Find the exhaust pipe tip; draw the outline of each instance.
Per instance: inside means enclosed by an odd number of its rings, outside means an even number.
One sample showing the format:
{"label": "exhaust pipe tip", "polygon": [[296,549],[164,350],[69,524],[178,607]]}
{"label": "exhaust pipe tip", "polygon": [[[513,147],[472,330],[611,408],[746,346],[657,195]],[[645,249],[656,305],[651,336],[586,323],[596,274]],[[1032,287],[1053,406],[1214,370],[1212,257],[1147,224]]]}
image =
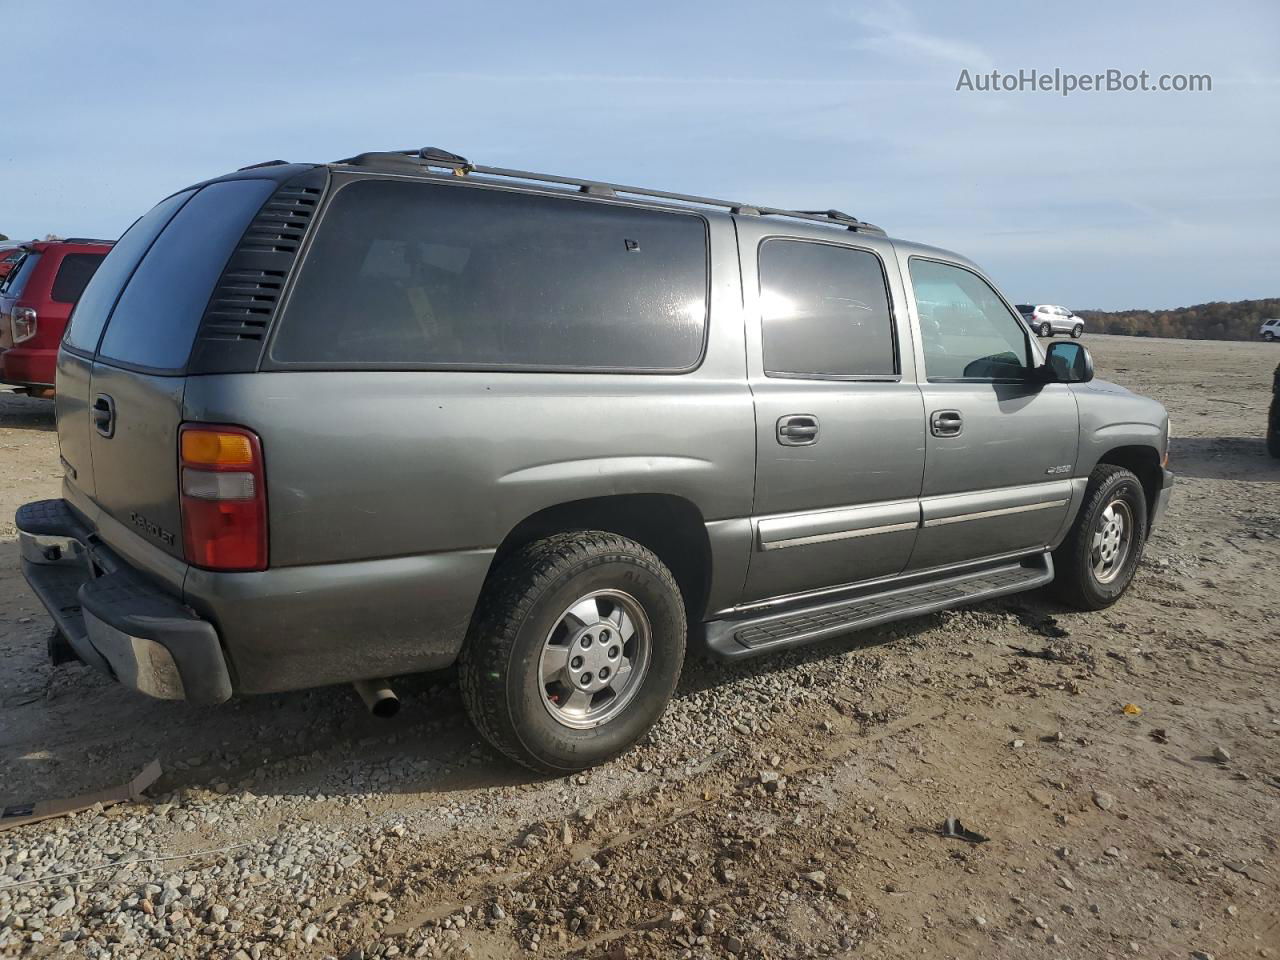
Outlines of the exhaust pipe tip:
{"label": "exhaust pipe tip", "polygon": [[384,719],[392,718],[399,712],[400,702],[397,695],[385,679],[358,680],[353,683],[354,688],[364,702],[367,709],[373,716]]}

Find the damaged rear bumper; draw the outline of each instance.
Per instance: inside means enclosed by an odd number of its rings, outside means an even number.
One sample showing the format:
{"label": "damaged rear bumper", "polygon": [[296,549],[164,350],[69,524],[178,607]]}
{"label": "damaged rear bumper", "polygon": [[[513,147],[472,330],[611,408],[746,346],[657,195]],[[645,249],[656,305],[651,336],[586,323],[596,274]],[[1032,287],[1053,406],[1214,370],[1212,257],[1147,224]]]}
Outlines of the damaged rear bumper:
{"label": "damaged rear bumper", "polygon": [[[226,701],[233,691],[230,676],[215,627],[158,587],[113,552],[84,524],[64,499],[30,502],[19,509],[16,516],[24,576],[54,620],[61,635],[79,660],[130,687],[154,697],[210,704]],[[52,650],[55,661],[60,659],[58,649]]]}

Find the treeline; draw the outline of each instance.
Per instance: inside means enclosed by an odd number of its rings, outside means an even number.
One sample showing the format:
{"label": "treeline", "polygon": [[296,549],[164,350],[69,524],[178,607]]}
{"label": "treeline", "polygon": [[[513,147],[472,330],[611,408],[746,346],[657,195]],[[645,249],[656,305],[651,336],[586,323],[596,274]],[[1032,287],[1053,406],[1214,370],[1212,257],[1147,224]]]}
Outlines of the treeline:
{"label": "treeline", "polygon": [[1280,298],[1208,303],[1162,311],[1139,310],[1117,311],[1082,310],[1075,311],[1087,320],[1091,331],[1106,334],[1195,339],[1244,340],[1256,339],[1262,321],[1280,316]]}

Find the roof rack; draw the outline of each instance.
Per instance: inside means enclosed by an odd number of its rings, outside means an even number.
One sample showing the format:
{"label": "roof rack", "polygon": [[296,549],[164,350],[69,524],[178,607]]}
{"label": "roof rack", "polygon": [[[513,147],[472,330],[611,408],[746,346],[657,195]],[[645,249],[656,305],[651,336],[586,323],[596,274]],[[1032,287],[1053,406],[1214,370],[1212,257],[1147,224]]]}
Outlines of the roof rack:
{"label": "roof rack", "polygon": [[438,148],[427,147],[415,150],[365,152],[336,162],[347,166],[398,167],[410,170],[436,169],[447,170],[459,177],[473,174],[571,186],[588,195],[607,198],[630,196],[657,198],[686,204],[727,208],[732,214],[759,216],[782,216],[842,226],[853,232],[885,234],[882,228],[836,210],[810,211],[783,209],[590,180],[474,164],[463,157]]}
{"label": "roof rack", "polygon": [[67,237],[65,238],[59,238],[58,242],[84,244],[114,244],[116,241],[110,240],[93,238],[79,237]]}

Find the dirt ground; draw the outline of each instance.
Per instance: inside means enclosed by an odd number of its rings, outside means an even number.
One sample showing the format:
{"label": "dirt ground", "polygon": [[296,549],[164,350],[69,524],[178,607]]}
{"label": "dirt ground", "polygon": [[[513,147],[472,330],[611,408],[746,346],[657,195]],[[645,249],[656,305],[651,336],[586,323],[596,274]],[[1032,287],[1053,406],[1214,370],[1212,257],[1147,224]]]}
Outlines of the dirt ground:
{"label": "dirt ground", "polygon": [[[370,719],[347,687],[249,699],[210,709],[149,700],[75,665],[52,669],[44,653],[50,621],[19,575],[12,511],[25,500],[57,496],[60,478],[51,402],[0,394],[0,806],[119,784],[157,757],[166,771],[146,801],[0,832],[0,954],[106,957],[626,957],[1280,957],[1280,508],[1280,463],[1266,457],[1262,436],[1277,348],[1262,344],[1091,337],[1099,375],[1160,399],[1173,415],[1175,495],[1128,595],[1109,611],[1081,615],[1038,593],[901,623],[743,666],[723,667],[692,653],[676,702],[645,744],[613,763],[574,778],[538,779],[489,752],[467,723],[449,672],[399,681],[404,709],[390,722]],[[950,816],[991,839],[983,844],[941,838],[936,828]]]}

